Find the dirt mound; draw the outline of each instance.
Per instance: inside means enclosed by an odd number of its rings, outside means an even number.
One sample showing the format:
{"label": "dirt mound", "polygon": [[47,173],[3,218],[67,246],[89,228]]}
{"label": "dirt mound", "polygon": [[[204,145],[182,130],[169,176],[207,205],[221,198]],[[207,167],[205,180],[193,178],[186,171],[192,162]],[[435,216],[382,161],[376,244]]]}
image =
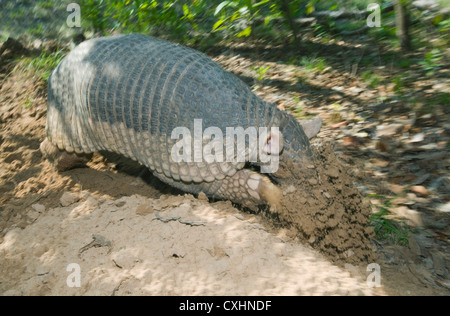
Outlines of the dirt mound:
{"label": "dirt mound", "polygon": [[297,176],[291,184],[282,186],[283,191],[282,208],[278,215],[282,222],[286,222],[299,237],[305,240],[314,248],[318,249],[335,261],[344,261],[348,263],[371,262],[374,257],[371,247],[370,240],[373,236],[373,228],[369,226],[369,217],[371,213],[370,205],[363,202],[361,194],[355,187],[352,180],[336,156],[330,144],[320,144],[314,147],[313,159],[300,167],[292,165],[284,169]]}

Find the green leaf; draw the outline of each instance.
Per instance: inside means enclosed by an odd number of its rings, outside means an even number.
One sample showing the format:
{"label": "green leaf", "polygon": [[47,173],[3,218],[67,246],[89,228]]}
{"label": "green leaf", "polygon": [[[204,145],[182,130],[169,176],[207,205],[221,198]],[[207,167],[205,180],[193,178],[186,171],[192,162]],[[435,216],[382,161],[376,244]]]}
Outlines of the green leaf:
{"label": "green leaf", "polygon": [[271,0],[262,0],[264,1],[260,1],[260,2],[253,5],[253,8],[257,7],[266,3],[270,1]]}
{"label": "green leaf", "polygon": [[216,17],[224,7],[229,5],[230,1],[224,1],[222,2],[217,6],[215,11],[214,14]]}
{"label": "green leaf", "polygon": [[242,16],[237,12],[236,12],[231,16],[230,21],[231,22],[233,22]]}
{"label": "green leaf", "polygon": [[214,31],[221,25],[222,25],[225,19],[223,18],[219,19],[213,26],[212,31]]}
{"label": "green leaf", "polygon": [[188,17],[190,13],[189,7],[185,4],[183,4],[183,8],[182,6],[183,10],[184,16]]}
{"label": "green leaf", "polygon": [[312,3],[308,3],[306,7],[306,14],[308,15],[315,11],[315,8],[313,4]]}
{"label": "green leaf", "polygon": [[252,29],[250,25],[249,27],[248,27],[236,35],[238,37],[244,37],[242,36],[248,37],[251,33]]}
{"label": "green leaf", "polygon": [[435,17],[434,17],[432,21],[434,25],[438,25],[443,19],[443,15],[441,14],[439,15],[438,15]]}
{"label": "green leaf", "polygon": [[214,31],[217,32],[223,30],[227,28],[227,26],[222,26],[218,28]]}
{"label": "green leaf", "polygon": [[237,11],[239,12],[243,15],[247,14],[248,12],[249,11],[247,6],[245,6],[241,8]]}
{"label": "green leaf", "polygon": [[330,11],[333,11],[337,9],[338,8],[338,4],[336,4],[329,8]]}

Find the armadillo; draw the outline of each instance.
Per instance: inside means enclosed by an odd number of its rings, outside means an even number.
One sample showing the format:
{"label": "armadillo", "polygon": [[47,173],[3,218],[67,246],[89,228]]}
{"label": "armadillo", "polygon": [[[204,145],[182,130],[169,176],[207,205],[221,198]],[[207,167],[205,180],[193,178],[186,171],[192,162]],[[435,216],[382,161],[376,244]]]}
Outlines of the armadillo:
{"label": "armadillo", "polygon": [[[247,85],[236,76],[226,71],[206,55],[195,50],[163,40],[136,34],[91,39],[82,43],[69,53],[53,71],[48,81],[47,138],[46,142],[62,151],[76,154],[91,153],[103,150],[112,151],[133,159],[148,167],[157,178],[174,187],[195,194],[202,192],[210,197],[230,200],[239,204],[276,205],[281,196],[281,192],[276,182],[276,173],[264,174],[258,171],[258,161],[249,163],[249,152],[246,148],[245,161],[212,161],[198,160],[175,161],[172,154],[177,141],[171,134],[176,127],[183,127],[194,133],[195,121],[201,119],[203,129],[212,126],[224,131],[229,127],[256,128],[266,127],[269,131],[262,144],[268,155],[279,154],[280,162],[302,163],[302,158],[310,154],[309,139],[299,122],[292,116],[255,95]],[[275,138],[279,147],[271,145]],[[245,143],[251,147],[247,136]],[[278,129],[271,133],[273,126]]]}

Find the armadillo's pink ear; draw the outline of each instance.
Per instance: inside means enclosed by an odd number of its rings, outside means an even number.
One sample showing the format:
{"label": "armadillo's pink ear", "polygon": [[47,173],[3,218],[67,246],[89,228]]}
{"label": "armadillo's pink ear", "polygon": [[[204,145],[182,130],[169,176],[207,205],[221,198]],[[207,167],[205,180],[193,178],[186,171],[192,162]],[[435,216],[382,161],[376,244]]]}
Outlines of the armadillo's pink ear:
{"label": "armadillo's pink ear", "polygon": [[314,118],[300,121],[300,123],[308,139],[310,139],[316,136],[319,132],[321,128],[322,124],[322,120],[319,116]]}
{"label": "armadillo's pink ear", "polygon": [[267,155],[277,155],[282,151],[283,147],[283,137],[282,133],[278,130],[271,129],[267,136],[267,139],[263,146],[262,151]]}

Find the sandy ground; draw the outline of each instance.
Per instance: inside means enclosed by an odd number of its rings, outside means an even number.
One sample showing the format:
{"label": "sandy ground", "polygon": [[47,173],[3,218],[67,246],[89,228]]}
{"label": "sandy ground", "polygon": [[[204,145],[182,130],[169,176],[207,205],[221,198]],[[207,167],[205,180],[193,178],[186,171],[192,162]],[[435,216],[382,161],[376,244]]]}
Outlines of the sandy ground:
{"label": "sandy ground", "polygon": [[[194,197],[174,190],[155,179],[143,168],[136,163],[105,154],[96,154],[87,167],[59,173],[41,156],[39,145],[45,136],[45,90],[38,79],[19,73],[13,73],[0,88],[0,294],[5,295],[334,295],[449,294],[441,288],[431,286],[401,259],[388,264],[376,255],[373,260],[381,265],[381,287],[371,289],[365,281],[372,271],[366,271],[367,263],[353,265],[341,261],[335,262],[304,240],[296,238],[286,229],[276,225],[263,216],[242,211],[226,201],[208,201],[206,197]],[[407,250],[391,249],[400,257]]]}
{"label": "sandy ground", "polygon": [[[8,278],[1,281],[6,295],[34,294],[39,295],[303,295],[359,295],[372,293],[364,282],[343,269],[331,264],[321,255],[309,248],[288,240],[282,230],[275,233],[268,230],[255,215],[244,214],[225,202],[211,203],[188,196],[163,195],[159,200],[136,195],[115,199],[104,196],[96,199],[87,191],[62,195],[63,204],[78,201],[65,207],[45,209],[35,204],[27,215],[33,222],[24,229],[14,228],[7,233],[0,247],[2,255],[1,265]],[[79,264],[81,286],[71,288],[66,283],[74,280],[73,270],[66,270],[71,263]],[[95,246],[82,248],[91,243],[94,236],[99,243]]]}

